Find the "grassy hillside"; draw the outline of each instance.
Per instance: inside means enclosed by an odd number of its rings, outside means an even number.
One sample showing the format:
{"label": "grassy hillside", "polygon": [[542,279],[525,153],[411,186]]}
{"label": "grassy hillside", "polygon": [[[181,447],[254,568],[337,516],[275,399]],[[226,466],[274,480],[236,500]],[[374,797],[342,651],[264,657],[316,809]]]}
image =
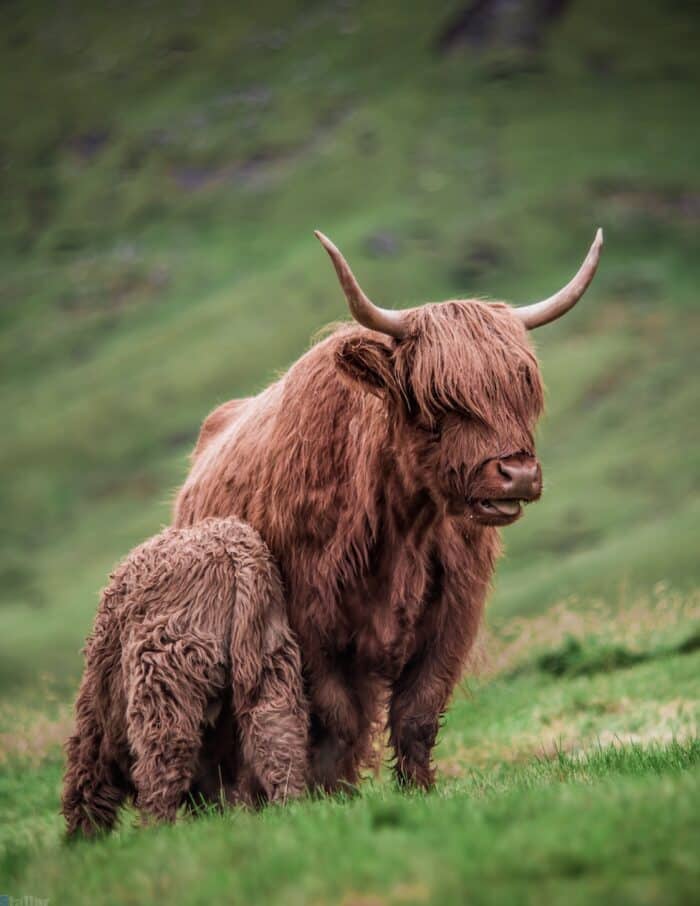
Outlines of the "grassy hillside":
{"label": "grassy hillside", "polygon": [[681,3],[664,16],[661,3],[576,3],[547,28],[541,49],[468,48],[438,56],[433,42],[455,4],[402,6],[264,4],[247,14],[209,3],[200,14],[158,5],[107,14],[86,3],[64,10],[38,3],[19,6],[5,33],[1,152],[2,368],[2,596],[0,619],[3,682],[31,680],[38,662],[53,673],[76,667],[76,647],[85,632],[106,570],[129,546],[168,520],[170,493],[186,473],[185,457],[202,418],[217,402],[261,387],[305,348],[316,328],[345,314],[344,303],[312,228],[319,225],[341,243],[372,295],[390,306],[476,293],[523,303],[561,286],[578,264],[598,223],[606,228],[602,271],[580,311],[537,335],[551,402],[539,445],[547,482],[544,500],[507,534],[509,556],[500,569],[494,608],[501,613],[537,612],[565,595],[598,593],[614,600],[661,580],[688,587],[699,577],[692,527],[698,516],[697,319],[700,124],[696,114],[698,18]]}
{"label": "grassy hillside", "polygon": [[[22,893],[52,888],[78,900],[70,875],[87,871],[81,897],[97,899],[103,877],[115,900],[130,901],[119,879],[135,848],[146,847],[142,883],[166,852],[171,880],[150,891],[155,896],[203,878],[197,861],[219,873],[211,894],[223,895],[231,878],[251,897],[289,872],[279,901],[325,901],[356,890],[406,903],[421,896],[395,890],[424,868],[445,900],[502,869],[525,882],[552,876],[553,891],[579,869],[598,878],[587,891],[603,891],[625,864],[629,899],[661,900],[666,876],[698,869],[689,844],[663,848],[652,834],[637,846],[639,826],[688,841],[697,800],[697,716],[685,723],[679,749],[650,717],[633,750],[584,755],[584,761],[533,760],[544,731],[532,701],[571,695],[585,715],[599,706],[594,680],[525,670],[477,685],[471,703],[457,701],[445,732],[445,748],[464,738],[467,751],[435,798],[402,800],[381,781],[356,803],[316,803],[257,817],[215,818],[143,838],[126,831],[109,848],[64,852],[57,840],[58,747],[99,589],[116,558],[165,523],[200,421],[217,402],[259,389],[305,349],[319,326],[347,315],[337,282],[311,231],[319,226],[341,245],[370,294],[387,307],[473,294],[523,303],[550,293],[569,279],[600,224],[607,238],[600,271],[584,302],[570,316],[536,335],[550,402],[538,442],[545,475],[545,497],[506,533],[507,555],[499,568],[489,619],[497,625],[544,614],[558,602],[586,615],[599,598],[615,611],[646,596],[652,616],[669,594],[693,600],[699,579],[700,384],[697,377],[700,196],[699,17],[691,2],[574,0],[531,41],[471,39],[445,53],[436,40],[460,3],[295,2],[101,5],[10,2],[0,38],[0,404],[4,428],[0,454],[0,704],[9,759],[0,771],[1,799],[11,816],[1,869]],[[611,699],[624,701],[638,680],[654,704],[645,714],[697,697],[695,654],[675,650],[609,674]],[[499,767],[514,730],[510,703],[520,701],[530,745],[511,774]],[[302,847],[319,847],[327,832],[338,878],[317,881]],[[560,840],[562,822],[580,808],[589,862]],[[542,851],[528,869],[527,823],[542,810],[548,815]],[[348,882],[351,863],[394,858],[378,888],[374,874]],[[586,745],[615,724],[604,706]],[[478,783],[468,765],[482,759],[497,738]],[[374,813],[397,814],[377,837]],[[643,890],[634,878],[646,871],[658,880]],[[342,862],[350,827],[359,842]],[[631,807],[639,810],[626,833],[619,829]],[[284,869],[264,868],[276,852]],[[283,842],[290,821],[298,843]]]}
{"label": "grassy hillside", "polygon": [[120,828],[107,840],[66,846],[56,808],[62,765],[56,742],[67,730],[70,712],[60,705],[17,706],[0,710],[0,800],[5,818],[0,832],[0,873],[7,889],[78,903],[224,902],[372,906],[431,903],[588,903],[607,897],[616,903],[693,903],[700,877],[696,848],[700,834],[700,793],[698,599],[658,593],[653,601],[639,601],[612,616],[599,608],[583,616],[565,608],[505,626],[490,639],[480,678],[457,693],[438,747],[439,784],[432,796],[397,792],[384,774],[366,782],[359,797],[309,800],[254,815],[237,812],[182,818],[174,828],[137,829],[134,815],[125,814]]}

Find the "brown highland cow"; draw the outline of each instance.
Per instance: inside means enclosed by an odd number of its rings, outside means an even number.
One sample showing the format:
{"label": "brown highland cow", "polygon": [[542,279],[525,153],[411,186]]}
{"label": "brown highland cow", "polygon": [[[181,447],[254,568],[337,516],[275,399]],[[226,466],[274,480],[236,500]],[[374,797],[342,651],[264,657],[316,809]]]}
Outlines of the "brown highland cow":
{"label": "brown highland cow", "polygon": [[111,829],[123,800],[132,795],[145,816],[172,821],[180,803],[231,801],[251,805],[298,796],[305,788],[308,750],[308,710],[303,693],[299,651],[287,621],[278,569],[262,540],[251,527],[235,519],[208,519],[189,529],[168,529],[133,550],[114,572],[103,593],[92,634],[87,642],[85,671],[76,705],[76,731],[67,744],[67,764],[62,807],[70,835]]}
{"label": "brown highland cow", "polygon": [[208,516],[236,513],[259,530],[277,560],[285,580],[289,621],[299,640],[311,710],[312,782],[331,790],[343,781],[354,783],[371,750],[372,734],[388,696],[388,721],[398,780],[429,788],[434,780],[431,756],[440,719],[474,641],[499,548],[499,527],[518,520],[523,504],[539,499],[543,483],[532,434],[543,407],[543,385],[527,332],[565,314],[583,294],[596,270],[602,243],[600,230],[579,272],[569,284],[549,299],[521,308],[475,300],[457,300],[400,311],[379,309],[363,293],[341,253],[324,235],[316,234],[331,257],[356,324],[341,326],[310,350],[279,380],[256,397],[225,403],[205,420],[193,456],[192,469],[176,500],[175,525],[191,525]]}

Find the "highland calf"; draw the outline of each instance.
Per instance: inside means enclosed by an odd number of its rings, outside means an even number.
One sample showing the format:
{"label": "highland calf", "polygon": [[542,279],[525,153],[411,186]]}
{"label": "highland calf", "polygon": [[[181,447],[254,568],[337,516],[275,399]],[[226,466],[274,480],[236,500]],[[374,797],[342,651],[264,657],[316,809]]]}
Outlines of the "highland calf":
{"label": "highland calf", "polygon": [[77,728],[67,744],[68,761],[63,794],[63,811],[70,835],[111,829],[122,801],[131,796],[145,817],[172,821],[180,804],[224,801],[254,805],[298,796],[306,787],[308,712],[302,688],[299,650],[288,625],[278,569],[262,540],[250,526],[232,518],[205,520],[192,529],[168,529],[135,549],[116,569],[103,593],[93,631],[86,646],[86,666],[76,705]]}
{"label": "highland calf", "polygon": [[194,525],[205,517],[238,514],[258,530],[279,563],[285,583],[289,622],[299,640],[311,710],[311,782],[331,790],[343,782],[354,782],[372,752],[372,738],[386,700],[398,781],[429,788],[434,778],[431,756],[441,716],[474,641],[499,548],[499,528],[520,518],[523,504],[539,499],[542,488],[541,468],[535,454],[534,429],[543,407],[543,386],[528,332],[565,314],[579,300],[595,273],[603,240],[600,231],[575,279],[552,297],[523,309],[477,300],[454,300],[401,311],[378,308],[363,292],[341,253],[324,235],[316,234],[331,258],[356,324],[341,326],[307,352],[282,378],[254,398],[228,402],[206,418],[194,453],[192,467],[175,505],[175,525]]}

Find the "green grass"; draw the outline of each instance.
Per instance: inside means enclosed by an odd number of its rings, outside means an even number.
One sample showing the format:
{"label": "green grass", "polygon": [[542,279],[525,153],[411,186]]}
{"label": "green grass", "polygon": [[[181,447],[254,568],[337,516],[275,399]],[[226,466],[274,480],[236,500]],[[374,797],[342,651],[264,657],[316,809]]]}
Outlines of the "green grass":
{"label": "green grass", "polygon": [[[700,652],[694,644],[700,600],[659,589],[652,600],[641,600],[617,611],[594,604],[584,613],[562,606],[534,618],[504,621],[490,633],[475,676],[455,693],[437,746],[438,785],[430,795],[396,790],[387,768],[365,782],[356,797],[312,798],[257,813],[203,811],[194,819],[182,815],[174,827],[140,828],[134,811],[125,809],[116,832],[92,841],[67,842],[57,810],[63,765],[59,747],[70,728],[70,709],[51,683],[0,707],[0,876],[5,890],[64,902],[149,903],[164,897],[176,904],[197,904],[217,899],[236,902],[346,904],[477,903],[592,902],[604,895],[622,903],[687,903],[700,879],[696,848],[700,834]],[[622,638],[636,662],[612,663],[600,654],[618,648]],[[570,667],[553,674],[547,656]]]}
{"label": "green grass", "polygon": [[[369,789],[360,801],[302,804],[256,816],[214,816],[176,827],[144,833],[126,830],[107,844],[66,848],[26,867],[20,882],[27,889],[50,891],[57,899],[78,902],[153,902],[163,896],[174,902],[202,902],[216,898],[245,902],[293,903],[346,901],[411,902],[528,902],[548,891],[553,902],[606,892],[618,902],[687,902],[698,876],[692,870],[698,806],[697,752],[681,748],[643,758],[633,751],[594,757],[584,766],[561,760],[554,770],[524,772],[492,793],[469,783],[444,789],[430,798],[411,798]],[[547,814],[547,824],[532,834],[540,814]],[[627,864],[628,878],[620,878],[620,862]],[[676,841],[671,853],[664,844],[669,836]],[[640,839],[638,827],[653,828]]]}
{"label": "green grass", "polygon": [[[442,58],[432,50],[435,36],[458,2],[314,4],[277,0],[256,4],[57,5],[34,0],[12,6],[0,38],[0,377],[0,735],[0,890],[70,901],[281,902],[528,902],[555,901],[688,902],[697,888],[697,641],[700,383],[697,379],[700,192],[699,17],[690,2],[575,0],[545,33],[539,50],[471,47]],[[538,443],[546,494],[505,536],[507,553],[498,570],[488,619],[507,634],[492,650],[496,666],[455,698],[440,742],[441,784],[431,797],[403,797],[382,777],[351,802],[308,802],[258,815],[215,816],[141,833],[126,826],[112,840],[67,849],[59,840],[60,750],[99,588],[118,557],[165,522],[200,421],[216,403],[260,388],[304,350],[319,327],[346,314],[340,290],[311,230],[319,226],[342,246],[371,296],[389,307],[470,294],[525,302],[552,292],[572,274],[600,223],[607,239],[600,271],[586,299],[570,316],[536,335],[549,400]],[[389,234],[393,254],[372,252],[375,235]],[[529,637],[516,632],[524,615]]]}
{"label": "green grass", "polygon": [[[219,401],[260,388],[304,349],[315,329],[346,313],[337,286],[311,230],[320,225],[345,248],[370,292],[387,305],[473,293],[524,301],[552,291],[571,274],[600,222],[607,237],[602,269],[588,298],[573,315],[537,336],[550,402],[539,445],[545,471],[546,497],[507,536],[508,554],[499,571],[494,606],[501,613],[538,612],[569,593],[616,595],[646,589],[661,579],[692,588],[700,578],[692,529],[698,517],[698,382],[691,379],[699,332],[695,295],[700,272],[696,250],[699,128],[695,113],[700,71],[694,51],[700,23],[688,10],[662,16],[660,3],[633,4],[635,28],[623,27],[624,7],[577,3],[549,32],[536,67],[497,79],[489,53],[437,58],[429,43],[453,5],[402,7],[400,17],[367,3],[350,12],[270,4],[256,16],[208,4],[199,17],[158,5],[111,15],[78,3],[70,17],[39,2],[25,7],[6,37],[2,153],[6,163],[0,214],[2,411],[9,430],[0,451],[2,511],[0,646],[6,681],[30,682],[32,671],[14,635],[25,631],[32,656],[61,674],[73,664],[105,572],[124,550],[168,520],[170,494],[186,473],[185,457],[202,417]],[[397,254],[378,258],[367,253],[367,237],[383,231],[395,236]]]}
{"label": "green grass", "polygon": [[53,741],[33,764],[11,753],[0,771],[0,801],[5,819],[0,835],[0,867],[6,888],[62,901],[141,903],[163,898],[175,903],[200,903],[213,900],[274,903],[382,903],[541,902],[590,902],[605,894],[618,902],[685,903],[700,880],[697,852],[700,824],[700,747],[697,737],[700,653],[677,654],[623,670],[555,680],[545,673],[501,674],[456,695],[437,749],[441,779],[431,795],[398,792],[385,774],[365,783],[357,797],[307,800],[257,813],[233,812],[180,819],[176,827],[137,828],[135,815],[125,811],[118,831],[98,840],[66,844],[56,808],[62,765]]}

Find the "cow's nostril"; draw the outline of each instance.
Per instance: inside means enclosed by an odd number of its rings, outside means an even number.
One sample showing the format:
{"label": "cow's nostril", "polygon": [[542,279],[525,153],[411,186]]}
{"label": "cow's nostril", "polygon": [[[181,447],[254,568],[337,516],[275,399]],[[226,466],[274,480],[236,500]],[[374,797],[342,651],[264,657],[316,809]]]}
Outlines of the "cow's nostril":
{"label": "cow's nostril", "polygon": [[511,471],[502,462],[498,462],[498,469],[500,476],[508,482],[512,482],[513,478]]}

